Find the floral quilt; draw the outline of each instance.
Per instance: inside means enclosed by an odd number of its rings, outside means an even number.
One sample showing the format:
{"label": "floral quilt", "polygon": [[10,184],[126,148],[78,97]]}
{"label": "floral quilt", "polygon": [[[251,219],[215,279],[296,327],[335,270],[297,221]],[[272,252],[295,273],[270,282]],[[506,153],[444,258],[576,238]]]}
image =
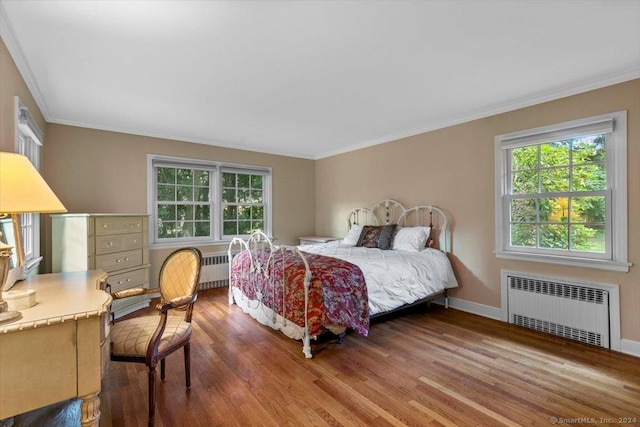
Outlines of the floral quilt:
{"label": "floral quilt", "polygon": [[[325,325],[345,326],[366,337],[369,327],[368,298],[364,277],[359,267],[346,261],[320,255],[304,253],[311,271],[311,277],[307,315],[310,336],[317,336]],[[252,251],[242,251],[233,258],[230,285],[240,288],[244,295],[253,300],[258,300],[281,316],[304,328],[305,299],[304,282],[306,269],[303,260],[296,252],[289,250],[274,250],[272,258],[269,248]],[[251,263],[253,257],[253,269]]]}

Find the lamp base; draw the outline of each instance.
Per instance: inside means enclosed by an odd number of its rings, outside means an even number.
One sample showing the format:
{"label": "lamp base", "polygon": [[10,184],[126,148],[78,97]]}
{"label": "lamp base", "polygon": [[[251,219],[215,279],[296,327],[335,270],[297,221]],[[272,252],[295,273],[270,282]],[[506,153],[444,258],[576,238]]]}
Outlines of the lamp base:
{"label": "lamp base", "polygon": [[0,324],[2,324],[12,322],[18,320],[22,318],[22,314],[20,312],[16,311],[3,311],[5,312],[0,312]]}
{"label": "lamp base", "polygon": [[17,311],[7,311],[8,306],[7,302],[2,299],[0,293],[0,324],[12,322],[18,320],[22,318],[22,314]]}

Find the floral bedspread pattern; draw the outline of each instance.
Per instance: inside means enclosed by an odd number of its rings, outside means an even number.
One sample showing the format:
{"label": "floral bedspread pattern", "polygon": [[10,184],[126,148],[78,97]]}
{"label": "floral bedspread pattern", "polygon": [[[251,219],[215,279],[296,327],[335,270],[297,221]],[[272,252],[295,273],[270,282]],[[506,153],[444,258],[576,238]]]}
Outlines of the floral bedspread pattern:
{"label": "floral bedspread pattern", "polygon": [[[359,267],[346,261],[320,255],[304,253],[312,273],[309,291],[309,299],[307,315],[310,336],[315,336],[322,332],[322,327],[326,325],[345,326],[364,336],[368,335],[369,323],[368,300],[367,289],[363,274]],[[253,300],[257,300],[280,315],[301,327],[305,326],[304,312],[305,306],[304,282],[306,270],[303,260],[296,252],[289,250],[275,250],[272,258],[268,248],[251,252],[254,266],[258,264],[259,268],[251,268],[250,251],[242,251],[233,258],[230,285],[240,288],[244,295]]]}

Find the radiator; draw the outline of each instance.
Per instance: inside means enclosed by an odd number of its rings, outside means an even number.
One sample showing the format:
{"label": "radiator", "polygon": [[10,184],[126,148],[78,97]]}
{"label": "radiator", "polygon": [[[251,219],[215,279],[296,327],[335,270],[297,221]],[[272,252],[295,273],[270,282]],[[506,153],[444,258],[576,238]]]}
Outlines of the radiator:
{"label": "radiator", "polygon": [[228,255],[226,252],[224,252],[203,255],[203,259],[200,277],[199,291],[200,290],[210,289],[228,286],[229,280],[229,266]]}
{"label": "radiator", "polygon": [[610,348],[610,309],[609,294],[607,290],[589,284],[571,283],[559,278],[551,278],[543,279],[518,275],[507,275],[508,314],[509,322],[523,327],[540,331],[601,347]]}

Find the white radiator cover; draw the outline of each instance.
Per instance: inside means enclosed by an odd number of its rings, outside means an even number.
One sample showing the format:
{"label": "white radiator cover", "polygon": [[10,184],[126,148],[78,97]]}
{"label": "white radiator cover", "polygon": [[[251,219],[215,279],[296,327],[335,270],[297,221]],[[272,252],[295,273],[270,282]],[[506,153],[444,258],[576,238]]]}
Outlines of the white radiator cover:
{"label": "white radiator cover", "polygon": [[617,285],[601,284],[589,282],[578,282],[556,277],[543,277],[521,272],[503,272],[503,297],[506,290],[508,313],[508,322],[524,327],[607,348],[612,348],[612,326],[619,328],[619,315],[616,323],[616,313],[610,310],[619,308]]}
{"label": "white radiator cover", "polygon": [[204,254],[200,276],[199,290],[211,289],[228,286],[229,280],[229,269],[228,256],[227,252]]}

